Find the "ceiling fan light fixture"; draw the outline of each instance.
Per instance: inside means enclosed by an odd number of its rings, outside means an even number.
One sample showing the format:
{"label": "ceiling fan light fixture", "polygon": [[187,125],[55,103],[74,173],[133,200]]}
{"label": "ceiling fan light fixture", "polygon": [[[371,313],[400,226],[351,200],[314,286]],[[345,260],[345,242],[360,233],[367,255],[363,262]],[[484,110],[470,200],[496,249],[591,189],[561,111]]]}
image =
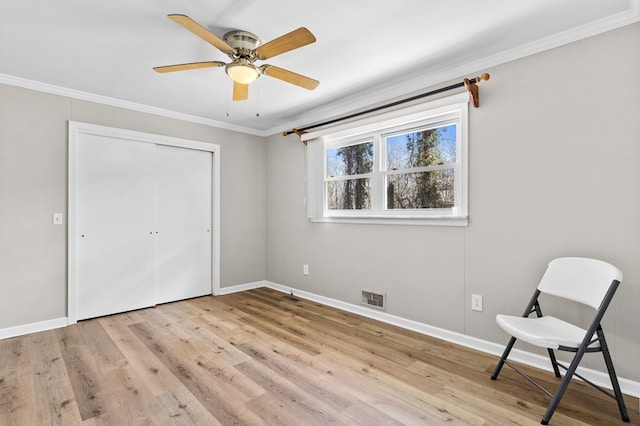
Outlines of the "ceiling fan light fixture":
{"label": "ceiling fan light fixture", "polygon": [[235,63],[228,64],[225,69],[226,73],[236,82],[242,84],[248,84],[254,81],[258,78],[260,74],[258,69],[252,64],[248,62],[233,62]]}

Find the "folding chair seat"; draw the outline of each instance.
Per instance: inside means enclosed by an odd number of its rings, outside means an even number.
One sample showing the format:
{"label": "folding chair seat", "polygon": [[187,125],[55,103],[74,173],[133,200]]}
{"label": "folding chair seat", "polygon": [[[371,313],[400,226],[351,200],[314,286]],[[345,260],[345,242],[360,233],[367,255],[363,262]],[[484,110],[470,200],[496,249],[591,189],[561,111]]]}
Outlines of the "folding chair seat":
{"label": "folding chair seat", "polygon": [[[574,375],[617,401],[622,421],[630,422],[601,324],[602,319],[622,279],[622,274],[615,266],[599,260],[575,257],[566,257],[551,260],[539,284],[533,294],[522,316],[497,315],[496,322],[511,337],[491,377],[495,381],[505,363],[548,395],[551,401],[540,423],[547,425]],[[548,391],[519,369],[507,361],[509,354],[518,339],[542,348],[546,348],[556,377],[561,378],[559,366],[565,373],[554,395]],[[592,321],[586,329],[552,316],[543,316],[538,297],[544,293],[592,307],[595,311]],[[589,352],[601,352],[612,384],[613,394],[579,375],[576,370],[584,355]],[[555,356],[554,350],[570,352],[575,354],[568,367],[558,362]]]}

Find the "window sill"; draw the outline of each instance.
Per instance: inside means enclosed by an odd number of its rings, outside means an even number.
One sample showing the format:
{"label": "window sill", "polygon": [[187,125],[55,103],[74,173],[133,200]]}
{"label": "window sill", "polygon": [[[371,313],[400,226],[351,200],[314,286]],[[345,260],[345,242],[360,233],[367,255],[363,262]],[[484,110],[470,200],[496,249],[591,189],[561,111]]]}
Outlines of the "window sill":
{"label": "window sill", "polygon": [[450,217],[404,217],[332,217],[312,218],[308,219],[313,223],[336,223],[359,224],[388,225],[401,225],[424,226],[460,227],[468,227],[468,217],[464,216]]}

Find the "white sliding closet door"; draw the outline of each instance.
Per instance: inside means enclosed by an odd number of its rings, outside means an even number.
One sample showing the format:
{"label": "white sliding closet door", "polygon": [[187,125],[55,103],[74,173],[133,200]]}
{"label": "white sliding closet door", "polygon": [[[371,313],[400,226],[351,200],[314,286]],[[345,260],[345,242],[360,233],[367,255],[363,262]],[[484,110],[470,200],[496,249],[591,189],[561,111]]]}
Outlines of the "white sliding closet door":
{"label": "white sliding closet door", "polygon": [[77,319],[85,319],[152,306],[158,304],[212,293],[212,188],[213,152],[92,134],[83,136],[76,146],[75,241],[76,265]]}
{"label": "white sliding closet door", "polygon": [[212,152],[158,145],[156,149],[157,183],[157,265],[156,296],[157,303],[161,303],[193,297],[211,294],[212,250]]}
{"label": "white sliding closet door", "polygon": [[77,315],[78,319],[90,318],[155,305],[155,176],[154,145],[95,135],[85,135],[77,147],[77,181],[76,198],[77,233],[75,241],[77,256]]}

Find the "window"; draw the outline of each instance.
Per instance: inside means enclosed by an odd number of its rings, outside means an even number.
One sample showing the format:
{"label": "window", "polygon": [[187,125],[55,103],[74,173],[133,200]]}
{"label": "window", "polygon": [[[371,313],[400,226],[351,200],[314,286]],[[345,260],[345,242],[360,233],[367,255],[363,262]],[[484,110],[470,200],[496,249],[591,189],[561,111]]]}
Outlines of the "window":
{"label": "window", "polygon": [[386,209],[434,209],[451,208],[455,206],[454,188],[457,142],[457,123],[451,123],[433,127],[425,127],[383,136],[383,147],[385,154],[385,160],[382,168],[385,176],[386,204]]}
{"label": "window", "polygon": [[374,169],[374,140],[365,140],[353,144],[327,149],[325,153],[326,166],[325,177],[325,200],[326,208],[333,211],[342,210],[371,210],[371,180]]}
{"label": "window", "polygon": [[459,95],[385,115],[339,128],[312,141],[308,146],[308,200],[309,216],[312,221],[343,221],[347,222],[452,225],[467,225],[467,163],[467,96],[462,103]]}

